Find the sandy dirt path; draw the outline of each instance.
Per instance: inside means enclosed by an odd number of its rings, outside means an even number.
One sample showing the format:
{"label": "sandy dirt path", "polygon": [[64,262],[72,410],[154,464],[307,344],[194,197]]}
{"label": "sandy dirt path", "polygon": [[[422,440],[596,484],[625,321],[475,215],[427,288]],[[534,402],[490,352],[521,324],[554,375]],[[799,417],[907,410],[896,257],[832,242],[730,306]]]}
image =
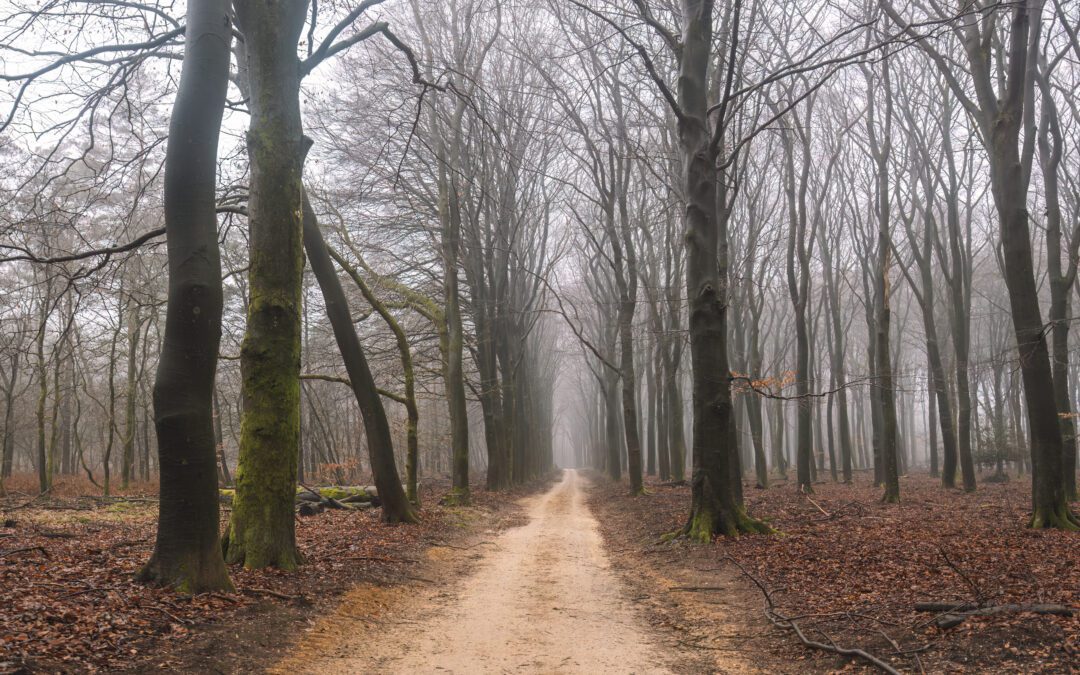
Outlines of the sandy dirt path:
{"label": "sandy dirt path", "polygon": [[[321,628],[316,626],[292,656],[273,670],[277,672],[480,673],[668,673],[674,660],[686,658],[649,627],[610,568],[596,522],[585,504],[583,489],[587,479],[569,469],[549,492],[526,501],[529,524],[505,532],[478,550],[472,573],[457,584],[425,591],[404,606],[390,606],[384,618],[373,621],[349,613],[349,595],[343,601],[342,609]],[[378,588],[362,591],[364,602],[380,601]]]}

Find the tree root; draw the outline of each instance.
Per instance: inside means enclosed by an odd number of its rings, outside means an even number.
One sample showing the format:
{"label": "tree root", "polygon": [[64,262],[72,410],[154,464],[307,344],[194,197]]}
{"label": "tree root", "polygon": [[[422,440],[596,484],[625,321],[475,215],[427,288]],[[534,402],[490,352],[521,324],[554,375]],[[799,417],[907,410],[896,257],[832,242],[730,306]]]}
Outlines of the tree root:
{"label": "tree root", "polygon": [[294,596],[265,588],[251,587],[240,589],[242,593],[250,595],[258,595],[274,597],[278,599],[290,601],[302,598],[302,596]]}
{"label": "tree root", "polygon": [[1058,508],[1048,513],[1036,510],[1033,514],[1028,526],[1034,529],[1058,529],[1068,531],[1076,531],[1080,530],[1080,519],[1076,515],[1072,513],[1067,504],[1063,504]]}
{"label": "tree root", "polygon": [[691,513],[686,524],[678,530],[661,536],[660,542],[666,542],[681,538],[685,538],[696,543],[707,544],[711,542],[714,535],[721,535],[737,539],[742,534],[777,534],[775,530],[762,520],[753,518],[746,514],[743,508],[738,508],[733,518],[722,518],[719,528],[714,528],[713,516],[704,510],[697,510]]}

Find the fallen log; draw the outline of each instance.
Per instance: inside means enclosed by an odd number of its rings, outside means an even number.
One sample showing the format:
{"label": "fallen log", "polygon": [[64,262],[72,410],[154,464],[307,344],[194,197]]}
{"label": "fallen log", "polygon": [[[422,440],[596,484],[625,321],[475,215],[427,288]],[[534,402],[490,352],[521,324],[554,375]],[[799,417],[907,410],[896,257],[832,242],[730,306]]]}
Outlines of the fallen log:
{"label": "fallen log", "polygon": [[309,493],[317,498],[319,503],[328,508],[341,509],[347,509],[351,507],[346,506],[336,499],[324,496],[318,492],[302,484],[299,485]]}
{"label": "fallen log", "polygon": [[960,602],[947,602],[928,601],[916,603],[914,607],[917,611],[930,612],[950,612],[975,608],[976,604],[972,601]]}
{"label": "fallen log", "polygon": [[1029,613],[1071,617],[1074,612],[1073,608],[1058,604],[1006,604],[994,606],[963,609],[967,605],[953,603],[923,602],[915,605],[916,611],[944,612],[932,622],[940,628],[945,629],[959,625],[971,617],[1015,613]]}

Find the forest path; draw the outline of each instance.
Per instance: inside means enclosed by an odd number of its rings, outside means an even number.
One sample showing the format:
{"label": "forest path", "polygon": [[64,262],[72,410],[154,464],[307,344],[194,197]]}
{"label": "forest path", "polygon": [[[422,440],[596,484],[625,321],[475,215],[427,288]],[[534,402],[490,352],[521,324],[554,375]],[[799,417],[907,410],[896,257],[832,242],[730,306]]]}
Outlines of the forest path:
{"label": "forest path", "polygon": [[[586,506],[583,489],[588,480],[573,470],[566,470],[561,481],[545,494],[525,500],[529,523],[505,532],[478,551],[469,576],[448,588],[429,588],[400,606],[395,601],[375,624],[360,616],[349,616],[350,592],[337,615],[322,623],[276,671],[280,672],[481,673],[668,673],[675,667],[682,673],[698,655],[685,654],[646,623],[610,567],[596,521]],[[377,589],[364,589],[361,602],[379,601]]]}

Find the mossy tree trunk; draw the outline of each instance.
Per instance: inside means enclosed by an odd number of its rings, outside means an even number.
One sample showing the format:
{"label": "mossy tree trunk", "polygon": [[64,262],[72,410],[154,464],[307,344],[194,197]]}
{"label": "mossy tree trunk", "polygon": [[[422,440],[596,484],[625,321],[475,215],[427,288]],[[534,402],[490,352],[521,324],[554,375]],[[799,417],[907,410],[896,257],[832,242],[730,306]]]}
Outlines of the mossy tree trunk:
{"label": "mossy tree trunk", "polygon": [[309,263],[321,290],[329,319],[347,370],[352,388],[363,418],[369,453],[369,459],[382,506],[383,520],[387,522],[417,522],[417,517],[403,489],[394,458],[391,430],[377,388],[355,331],[345,295],[334,268],[315,215],[305,194],[303,198],[303,219],[304,241]]}
{"label": "mossy tree trunk", "polygon": [[169,287],[164,338],[153,393],[160,476],[159,522],[153,554],[137,578],[190,593],[232,589],[219,542],[219,507],[212,400],[221,329],[222,291],[215,202],[217,147],[228,82],[231,32],[227,0],[189,0],[184,58],[180,84],[171,119],[165,165],[164,200],[169,268]]}
{"label": "mossy tree trunk", "polygon": [[250,229],[247,327],[240,353],[243,407],[233,515],[224,540],[227,561],[255,568],[295,569],[302,561],[295,542],[294,505],[300,431],[300,399],[301,307],[303,259],[302,228],[302,172],[304,149],[299,101],[300,68],[296,51],[308,4],[306,0],[282,0],[278,2],[239,0],[235,4],[237,26],[244,37],[246,60],[246,86],[251,117],[247,137],[250,170],[249,225]]}

